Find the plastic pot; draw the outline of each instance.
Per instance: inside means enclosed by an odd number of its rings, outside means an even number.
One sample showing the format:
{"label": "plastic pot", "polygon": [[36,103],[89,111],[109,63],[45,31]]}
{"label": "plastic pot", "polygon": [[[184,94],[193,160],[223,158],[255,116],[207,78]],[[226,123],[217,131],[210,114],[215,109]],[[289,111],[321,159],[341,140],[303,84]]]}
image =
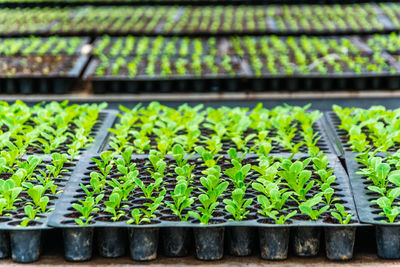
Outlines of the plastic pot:
{"label": "plastic pot", "polygon": [[325,230],[325,243],[326,255],[328,259],[333,260],[348,260],[352,259],[356,232],[356,227],[326,227]]}
{"label": "plastic pot", "polygon": [[290,231],[289,227],[260,227],[258,228],[261,258],[269,260],[282,260],[287,259]]}
{"label": "plastic pot", "polygon": [[85,261],[90,260],[92,256],[93,240],[93,228],[86,227],[84,228],[67,228],[63,229],[64,245],[65,258],[69,261]]}
{"label": "plastic pot", "polygon": [[227,227],[229,253],[234,256],[248,256],[252,254],[255,236],[255,228],[251,227],[239,226],[234,227]]}
{"label": "plastic pot", "polygon": [[11,253],[13,261],[18,262],[24,263],[28,263],[33,262],[38,260],[40,255],[41,234],[41,230],[11,230],[10,233]]}
{"label": "plastic pot", "polygon": [[1,259],[8,258],[10,255],[9,236],[9,235],[7,231],[5,230],[0,230],[0,257]]}
{"label": "plastic pot", "polygon": [[193,229],[195,242],[196,257],[201,260],[218,260],[223,258],[224,246],[224,227],[197,227]]}
{"label": "plastic pot", "polygon": [[376,235],[377,249],[377,253],[380,258],[387,259],[400,259],[400,226],[384,226],[378,225],[380,226],[376,226]]}
{"label": "plastic pot", "polygon": [[132,260],[143,261],[147,261],[156,259],[157,257],[158,240],[159,228],[128,228],[129,240],[129,244],[131,256]]}
{"label": "plastic pot", "polygon": [[308,257],[317,255],[319,251],[321,230],[317,227],[293,227],[293,244],[294,252],[297,256],[301,256]]}
{"label": "plastic pot", "polygon": [[191,241],[192,241],[191,236],[191,229],[186,227],[169,227],[167,228],[163,228],[161,231],[163,246],[163,251],[165,256],[170,257],[180,257],[187,256],[189,252],[189,248],[192,246]]}
{"label": "plastic pot", "polygon": [[120,257],[126,255],[126,249],[127,233],[125,228],[107,227],[103,227],[96,230],[97,238],[97,242],[99,254],[104,257],[111,258]]}

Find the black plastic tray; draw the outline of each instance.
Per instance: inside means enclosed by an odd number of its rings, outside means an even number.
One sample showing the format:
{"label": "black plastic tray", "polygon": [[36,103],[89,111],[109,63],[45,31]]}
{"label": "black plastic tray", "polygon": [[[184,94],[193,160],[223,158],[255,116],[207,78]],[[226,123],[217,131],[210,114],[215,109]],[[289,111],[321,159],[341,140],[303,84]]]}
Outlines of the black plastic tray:
{"label": "black plastic tray", "polygon": [[[66,259],[74,261],[86,260],[91,259],[93,243],[93,228],[98,228],[103,234],[112,231],[128,231],[130,235],[131,256],[135,260],[151,260],[157,257],[156,251],[158,244],[158,231],[179,231],[184,236],[183,232],[194,231],[196,243],[196,254],[199,259],[208,260],[220,259],[223,255],[223,245],[224,227],[228,232],[239,231],[235,235],[237,241],[238,236],[242,236],[243,245],[257,242],[248,236],[252,227],[258,227],[259,231],[269,231],[269,235],[273,234],[277,235],[284,230],[284,240],[288,240],[289,229],[293,228],[292,232],[294,236],[295,250],[296,254],[304,256],[310,256],[318,253],[319,245],[319,239],[321,227],[326,231],[330,241],[330,229],[334,232],[350,231],[353,236],[356,227],[361,226],[358,220],[351,190],[347,175],[337,157],[332,155],[329,156],[330,164],[337,178],[335,188],[340,189],[341,199],[346,201],[345,205],[353,214],[354,223],[347,225],[333,224],[322,221],[307,221],[293,219],[291,224],[280,225],[259,223],[257,218],[239,222],[226,220],[222,223],[205,225],[191,222],[184,222],[162,221],[158,218],[159,223],[146,225],[128,225],[125,221],[109,222],[94,218],[92,223],[85,226],[78,226],[73,219],[64,215],[71,213],[71,204],[79,199],[75,197],[80,194],[80,184],[87,175],[91,162],[88,155],[78,163],[72,178],[56,208],[49,221],[50,226],[64,229]],[[124,240],[109,236],[97,242],[103,244],[108,243],[118,247],[123,247]],[[345,255],[342,259],[350,259],[352,253],[347,249]],[[135,239],[138,235],[143,238],[147,238],[144,244]],[[339,259],[338,255],[329,254],[328,258]],[[270,254],[261,254],[263,258],[272,259]],[[133,157],[139,159],[143,159],[147,157],[143,155]],[[297,154],[295,158],[308,156],[304,154]],[[352,243],[346,242],[345,248],[350,245],[352,251]],[[116,255],[110,256],[110,250],[103,256],[112,257]],[[282,239],[277,237],[277,242],[282,243]],[[165,253],[171,256],[180,256],[172,254]],[[275,154],[288,156],[290,154]],[[181,240],[181,244],[188,244]],[[236,251],[234,255],[241,254]],[[286,256],[287,254],[287,243],[286,245]],[[98,154],[91,155],[96,157]],[[70,246],[67,244],[75,244]]]}
{"label": "black plastic tray", "polygon": [[[321,138],[317,141],[317,145],[322,153],[337,155],[335,148],[331,142],[323,117],[319,118],[313,126],[313,131],[319,133],[317,137]],[[286,149],[282,147],[273,146],[272,150],[269,152],[272,154],[287,153],[291,152]],[[110,133],[102,147],[103,151],[110,150],[109,141],[113,134]],[[232,144],[227,143],[223,142],[223,146],[220,154],[226,155],[228,150]],[[298,138],[302,138],[300,134],[296,133],[296,135],[293,139],[294,144],[299,142]],[[307,153],[307,147],[303,145],[299,150],[299,153]],[[249,148],[253,145],[250,140],[249,142],[245,147]],[[142,154],[134,154],[137,156],[141,157],[149,152]],[[232,146],[232,147],[236,148],[236,146]],[[116,121],[118,121],[118,117]]]}
{"label": "black plastic tray", "polygon": [[[362,175],[356,173],[361,166],[361,164],[354,160],[356,155],[352,154],[346,154],[345,158],[347,167],[354,196],[356,207],[361,223],[366,223],[374,225],[376,231],[377,253],[379,257],[386,259],[400,259],[400,222],[392,223],[386,223],[382,222],[382,216],[378,214],[379,209],[373,208],[370,199],[377,196],[371,195],[372,192],[367,189],[368,184],[365,184],[365,180]],[[384,157],[381,153],[380,155]]]}
{"label": "black plastic tray", "polygon": [[[333,35],[350,35],[354,34],[363,35],[381,33],[387,33],[400,31],[400,29],[395,27],[381,9],[376,5],[373,7],[380,13],[377,19],[383,24],[383,29],[355,29],[350,26],[346,29],[329,30],[329,29],[318,30],[314,29],[297,29],[292,30],[288,29],[284,30],[279,30],[276,25],[276,22],[269,18],[268,29],[264,30],[257,29],[253,30],[239,30],[219,31],[218,33],[212,32],[208,29],[203,31],[188,31],[183,30],[179,32],[174,32],[174,30],[167,32],[162,30],[161,27],[155,27],[154,30],[144,32],[141,30],[135,31],[131,30],[121,31],[110,31],[106,29],[98,32],[94,29],[86,31],[82,31],[73,27],[69,30],[57,32],[51,32],[50,27],[59,22],[55,21],[33,32],[24,32],[0,33],[0,37],[11,37],[35,35],[38,36],[50,36],[55,34],[61,36],[98,36],[103,34],[107,34],[113,36],[138,35],[156,36],[160,35],[167,36],[210,36],[253,35],[261,35],[270,34],[286,36],[289,35],[294,35],[298,36],[303,35],[318,35],[322,36]],[[160,21],[158,25],[163,25],[164,21]],[[82,5],[82,9],[86,8]],[[176,2],[174,5],[178,5]],[[110,3],[109,6],[113,6]]]}
{"label": "black plastic tray", "polygon": [[[283,90],[296,91],[304,90],[311,91],[348,90],[357,90],[362,91],[366,90],[389,89],[400,89],[400,75],[384,73],[374,75],[370,74],[360,75],[338,75],[320,76],[322,75],[286,76],[242,77],[233,78],[223,77],[204,78],[200,77],[195,78],[183,77],[176,79],[154,78],[140,79],[125,77],[108,76],[100,77],[85,77],[84,79],[91,82],[95,93],[130,93],[155,92],[169,93],[170,92],[233,92],[254,91],[258,92],[279,91]],[[93,69],[92,63],[88,71]]]}
{"label": "black plastic tray", "polygon": [[[131,228],[164,227],[215,227],[215,224],[201,225],[197,223],[183,222],[161,222],[156,224],[138,225],[132,224],[130,225],[123,221],[111,222],[96,220],[92,223],[86,226],[77,225],[74,221],[63,216],[64,214],[69,213],[68,209],[71,203],[77,200],[74,196],[78,194],[77,190],[81,189],[82,178],[87,177],[84,173],[88,172],[88,168],[91,162],[90,157],[96,157],[98,154],[86,154],[85,157],[80,160],[71,177],[70,182],[67,186],[62,197],[62,201],[58,201],[56,209],[52,214],[48,224],[51,226],[65,228],[99,227],[126,227]],[[330,163],[327,166],[334,169],[334,174],[337,178],[336,182],[338,185],[334,188],[343,189],[339,193],[345,196],[340,199],[347,201],[346,206],[353,212],[355,221],[358,221],[350,186],[347,175],[337,157],[332,155],[328,155]],[[219,223],[218,226],[248,226],[257,227],[261,226],[276,227],[282,227],[282,225],[270,224],[264,224],[254,221],[256,220],[238,221],[227,221],[223,223]],[[344,227],[357,224],[342,225],[336,224],[325,223],[321,220],[315,221],[311,221],[297,220],[293,219],[293,223],[285,225],[289,227],[304,226],[340,226]],[[294,159],[296,159],[309,156],[306,154],[296,154]],[[147,155],[136,155],[134,159],[142,159],[147,157]],[[281,153],[283,154],[274,154],[277,155],[290,156],[290,154]]]}
{"label": "black plastic tray", "polygon": [[0,2],[0,7],[3,8],[7,7],[10,8],[39,7],[61,7],[89,5],[96,6],[101,6],[114,5],[118,6],[123,5],[189,5],[197,6],[208,5],[219,5],[223,4],[236,5],[251,5],[274,4],[296,5],[297,4],[347,4],[362,3],[393,2],[393,0],[157,0],[147,0],[143,1],[137,0],[131,0],[123,1],[119,0],[113,1],[105,1],[101,0],[89,1],[73,1],[63,0],[61,1],[20,1],[22,2],[4,1]]}
{"label": "black plastic tray", "polygon": [[[82,51],[84,46],[89,44],[90,42],[90,38],[88,37],[79,37],[79,38],[81,41],[81,43],[77,48],[72,55],[82,55],[84,51]],[[11,56],[9,57],[16,56],[23,56],[22,52],[20,51],[27,47],[23,47],[18,50],[19,52],[15,54],[11,55],[0,54],[0,56]],[[1,42],[8,39],[12,39],[17,40],[21,38],[1,38],[0,41]],[[66,55],[65,51],[62,51],[57,54],[58,55]],[[37,50],[36,50],[31,53],[28,56],[37,54]],[[44,40],[43,41],[43,43],[49,39],[45,37],[40,39]],[[48,51],[47,53],[46,53],[40,55],[48,55],[52,54]],[[66,39],[68,40],[70,38],[66,37],[64,38],[60,37],[59,39]],[[23,38],[28,38],[29,40],[29,37],[20,37]],[[53,46],[54,48],[54,43]],[[39,48],[38,46],[37,49]]]}
{"label": "black plastic tray", "polygon": [[[324,116],[326,123],[326,128],[329,133],[329,136],[337,154],[342,158],[347,157],[353,157],[358,153],[352,151],[351,146],[347,142],[348,139],[347,134],[344,130],[337,128],[340,123],[340,119],[336,115],[334,111],[324,112]],[[400,145],[396,145],[387,150],[392,154],[397,152],[398,149],[400,149]]]}
{"label": "black plastic tray", "polygon": [[[19,223],[20,219],[12,219],[8,220],[4,216],[0,223],[0,258],[6,258],[11,254],[13,260],[19,262],[30,262],[35,261],[39,258],[40,254],[41,231],[52,228],[48,224],[49,218],[54,210],[40,215],[40,219],[34,220],[35,225],[29,225],[26,227],[20,227],[19,224],[15,225],[11,223]],[[115,111],[105,110],[100,113],[101,119],[99,126],[93,128],[93,142],[86,148],[82,150],[81,154],[77,156],[73,163],[73,166],[64,168],[68,170],[62,180],[56,183],[59,189],[65,190],[68,186],[79,161],[87,154],[95,153],[99,150],[99,146],[103,143],[105,138],[108,133],[107,129],[111,127],[115,119]],[[43,157],[43,165],[44,163],[51,160],[51,155],[35,154],[34,155]],[[56,205],[57,202],[61,201],[63,192],[56,199],[50,200],[49,204]],[[19,215],[23,214],[23,210],[16,213]]]}
{"label": "black plastic tray", "polygon": [[62,94],[66,93],[73,88],[88,62],[89,57],[84,55],[80,55],[77,59],[72,69],[68,73],[61,75],[43,75],[35,76],[23,74],[17,74],[12,77],[8,77],[0,74],[0,92],[8,94],[15,94],[20,93],[20,94],[43,93],[53,93]]}
{"label": "black plastic tray", "polygon": [[[389,65],[397,71],[393,74],[388,71],[384,71],[380,73],[363,73],[357,74],[349,72],[326,74],[317,73],[284,75],[285,74],[263,74],[260,76],[256,76],[251,73],[249,65],[246,59],[241,59],[242,72],[232,76],[227,74],[211,75],[204,75],[200,77],[193,75],[179,75],[167,77],[155,76],[139,76],[135,77],[106,75],[101,77],[93,76],[95,70],[99,63],[95,57],[91,60],[83,75],[83,79],[91,82],[94,93],[126,93],[159,92],[165,93],[172,92],[192,92],[220,92],[253,91],[261,92],[268,91],[277,91],[286,90],[293,91],[304,90],[308,91],[351,90],[355,90],[400,89],[400,63],[387,53],[382,53],[381,57],[385,59]],[[366,45],[360,42],[356,42],[362,48],[366,49],[365,54],[371,53]]]}
{"label": "black plastic tray", "polygon": [[[104,119],[100,122],[100,126],[96,129],[96,128],[92,131],[95,133],[94,140],[87,148],[83,149],[82,153],[76,157],[76,161],[74,161],[75,167],[68,168],[71,172],[69,181],[65,183],[65,188],[67,188],[69,182],[72,181],[74,171],[78,166],[80,161],[88,157],[85,155],[99,152],[100,147],[104,142],[105,139],[108,134],[108,129],[113,125],[115,118],[115,112],[110,110],[106,110],[99,113],[104,115]],[[0,221],[0,230],[33,230],[48,229],[50,228],[47,224],[50,214],[55,211],[43,214],[46,216],[35,221],[39,222],[41,225],[37,225],[25,227],[18,227],[10,225],[9,224],[10,221]],[[32,154],[34,155],[42,157],[44,161],[51,160],[51,156],[47,155],[39,154]],[[58,198],[59,201],[62,198]]]}

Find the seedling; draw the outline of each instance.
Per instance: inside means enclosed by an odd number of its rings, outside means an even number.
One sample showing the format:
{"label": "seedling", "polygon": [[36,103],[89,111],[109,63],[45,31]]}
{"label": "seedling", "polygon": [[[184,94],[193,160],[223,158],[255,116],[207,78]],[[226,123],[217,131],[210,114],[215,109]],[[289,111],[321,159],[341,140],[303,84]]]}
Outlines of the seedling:
{"label": "seedling", "polygon": [[225,205],[225,210],[229,212],[233,217],[233,220],[238,221],[245,220],[246,216],[250,211],[245,209],[251,205],[251,204],[253,200],[251,199],[244,199],[245,195],[245,191],[241,188],[237,188],[232,192],[231,199],[224,199],[223,202]]}
{"label": "seedling", "polygon": [[353,214],[346,211],[343,205],[337,203],[336,202],[334,211],[331,214],[332,216],[340,222],[340,224],[348,224],[350,221],[353,215]]}

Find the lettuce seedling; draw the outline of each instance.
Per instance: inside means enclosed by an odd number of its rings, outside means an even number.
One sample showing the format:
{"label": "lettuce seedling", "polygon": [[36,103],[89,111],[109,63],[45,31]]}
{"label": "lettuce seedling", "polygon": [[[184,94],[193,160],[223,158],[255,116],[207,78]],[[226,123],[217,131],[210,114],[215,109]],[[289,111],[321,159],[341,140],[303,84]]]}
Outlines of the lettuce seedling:
{"label": "lettuce seedling", "polygon": [[266,157],[260,157],[258,166],[254,165],[251,168],[260,174],[259,179],[263,179],[271,182],[275,182],[277,179],[278,170],[280,166],[280,162],[271,163],[270,159]]}
{"label": "lettuce seedling", "polygon": [[300,200],[305,201],[307,192],[312,188],[314,184],[314,180],[309,182],[312,174],[311,171],[305,169],[311,161],[311,157],[303,161],[299,160],[293,162],[289,159],[283,159],[280,166],[284,170],[278,171],[278,175],[285,180],[287,185],[294,191]]}
{"label": "lettuce seedling", "polygon": [[0,192],[2,196],[6,201],[7,202],[6,209],[9,210],[17,209],[14,205],[15,202],[21,200],[17,198],[23,189],[21,188],[23,187],[18,187],[16,186],[14,181],[10,179],[6,179],[8,180],[0,180]]}
{"label": "lettuce seedling", "polygon": [[172,157],[174,158],[176,162],[178,167],[182,167],[187,164],[188,160],[192,157],[193,153],[189,155],[186,154],[182,146],[178,144],[177,144],[173,146],[172,151]]}
{"label": "lettuce seedling", "polygon": [[247,175],[251,168],[251,164],[247,164],[243,166],[242,165],[239,161],[235,159],[231,159],[231,164],[232,162],[233,167],[225,170],[224,174],[228,176],[232,182],[235,188],[241,188],[246,187],[250,185],[250,183],[246,185],[244,181]]}
{"label": "lettuce seedling", "polygon": [[241,137],[243,136],[236,136],[232,138],[232,140],[235,144],[238,150],[241,150],[245,148],[249,141],[250,141],[256,137],[256,134],[250,134],[243,138]]}
{"label": "lettuce seedling", "polygon": [[183,146],[186,151],[192,151],[195,146],[200,140],[201,132],[200,130],[195,128],[194,130],[189,128],[187,131],[186,135],[180,135],[175,137],[174,141],[182,146]]}
{"label": "lettuce seedling", "polygon": [[193,169],[197,166],[195,164],[191,165],[187,164],[185,166],[181,167],[177,167],[175,168],[175,172],[178,176],[176,178],[177,183],[184,182],[190,183],[193,180],[194,176],[192,173]]}
{"label": "lettuce seedling", "polygon": [[221,156],[216,159],[215,159],[213,154],[208,151],[206,151],[203,147],[199,146],[195,147],[195,150],[202,158],[206,167],[209,168],[211,168],[215,166],[218,162],[222,156]]}
{"label": "lettuce seedling", "polygon": [[100,160],[96,158],[91,158],[92,162],[93,160],[102,174],[104,178],[107,177],[113,166],[113,163],[114,155],[112,151],[105,151],[100,154]]}
{"label": "lettuce seedling", "polygon": [[136,223],[134,224],[138,225],[142,223],[145,222],[149,223],[150,221],[150,219],[144,216],[144,214],[141,209],[137,208],[136,208],[131,211],[131,215],[132,219],[130,219],[127,221],[127,225],[128,224]]}
{"label": "lettuce seedling", "polygon": [[221,139],[217,136],[212,136],[211,138],[205,137],[206,138],[202,141],[201,142],[205,144],[208,151],[209,152],[213,155],[217,155],[222,149],[223,145],[222,139]]}
{"label": "lettuce seedling", "polygon": [[106,183],[106,181],[105,177],[101,174],[97,172],[91,172],[90,175],[90,182],[91,190],[90,194],[85,188],[86,188],[82,183],[81,185],[82,189],[86,192],[87,196],[93,196],[93,194],[102,192]]}
{"label": "lettuce seedling", "polygon": [[31,197],[34,205],[40,208],[41,213],[45,213],[46,211],[47,205],[50,199],[46,196],[44,196],[46,189],[47,191],[48,186],[46,187],[45,187],[41,185],[35,185],[27,190],[28,195]]}
{"label": "lettuce seedling", "polygon": [[280,212],[276,210],[273,210],[269,211],[265,211],[264,215],[274,220],[276,224],[285,224],[286,222],[287,221],[295,215],[297,214],[297,212],[296,210],[289,213],[285,215],[283,214],[278,217],[277,216],[279,213]]}
{"label": "lettuce seedling", "polygon": [[236,189],[232,191],[231,198],[232,199],[224,199],[223,202],[225,205],[225,210],[228,212],[233,216],[233,220],[238,221],[245,220],[246,216],[250,211],[245,209],[249,206],[250,206],[253,200],[251,199],[244,199],[245,193],[245,191],[241,188],[236,188]]}
{"label": "lettuce seedling", "polygon": [[140,188],[144,195],[144,198],[151,198],[156,188],[156,186],[158,186],[162,183],[161,182],[160,180],[158,185],[157,185],[154,183],[152,183],[147,186],[144,184],[142,180],[141,180],[137,177],[135,177],[134,180],[136,186]]}
{"label": "lettuce seedling", "polygon": [[200,180],[202,184],[206,189],[206,190],[200,188],[199,190],[204,192],[198,197],[203,207],[197,207],[197,209],[200,213],[192,211],[189,211],[189,216],[193,217],[199,220],[201,224],[208,224],[209,220],[213,217],[212,214],[214,210],[218,205],[219,203],[217,200],[223,193],[227,188],[229,184],[227,181],[221,183],[220,176],[220,166],[214,166],[214,168],[207,177],[201,177]]}
{"label": "lettuce seedling", "polygon": [[344,206],[338,203],[335,204],[335,208],[332,212],[331,215],[341,223],[339,224],[348,224],[350,221],[353,215],[353,214],[346,211]]}
{"label": "lettuce seedling", "polygon": [[356,125],[355,125],[353,126],[352,126],[348,133],[349,133],[349,139],[348,144],[350,144],[352,149],[357,152],[363,152],[369,149],[370,147],[369,142],[367,139],[367,138],[366,134],[362,133],[361,127]]}
{"label": "lettuce seedling", "polygon": [[186,182],[178,182],[176,186],[175,187],[173,192],[171,192],[171,198],[173,199],[173,203],[169,202],[166,202],[167,207],[169,207],[176,216],[178,216],[181,221],[185,221],[189,218],[189,214],[183,215],[182,213],[184,209],[189,209],[193,203],[194,201],[194,197],[190,197],[191,192],[193,191],[194,187],[190,187]]}
{"label": "lettuce seedling", "polygon": [[68,170],[62,169],[65,163],[68,159],[66,154],[54,153],[51,155],[52,159],[52,165],[46,165],[46,169],[49,174],[50,174],[55,178],[59,177],[59,174]]}
{"label": "lettuce seedling", "polygon": [[304,202],[299,205],[299,208],[302,214],[308,215],[311,219],[312,220],[318,220],[319,216],[323,213],[329,209],[329,206],[327,205],[319,209],[315,209],[313,208],[319,204],[323,203],[322,199],[321,194],[318,194]]}
{"label": "lettuce seedling", "polygon": [[137,168],[135,163],[131,163],[131,159],[134,148],[130,146],[131,147],[126,148],[121,154],[122,158],[119,158],[115,160],[116,165],[119,172],[124,175],[123,180],[130,179],[132,179],[126,176],[131,175],[133,175],[130,173],[134,173]]}
{"label": "lettuce seedling", "polygon": [[122,183],[120,183],[117,179],[113,178],[112,177],[112,181],[107,181],[107,184],[111,186],[114,190],[118,189],[119,190],[123,201],[127,201],[129,196],[132,191],[136,186],[134,182],[134,180],[137,176],[138,175],[138,171],[136,169],[135,174],[135,175],[131,177],[131,180],[128,180]]}
{"label": "lettuce seedling", "polygon": [[387,187],[389,180],[387,177],[389,173],[391,168],[389,164],[383,162],[383,159],[380,157],[372,157],[368,159],[368,168],[359,170],[357,174],[365,175],[366,176],[372,181],[374,185],[382,189],[384,189]]}
{"label": "lettuce seedling", "polygon": [[249,149],[251,150],[249,151],[254,151],[258,156],[262,156],[269,155],[273,148],[272,144],[272,140],[265,140],[255,139],[254,141],[255,145]]}
{"label": "lettuce seedling", "polygon": [[29,180],[32,176],[37,167],[41,164],[42,160],[42,158],[37,157],[33,156],[29,156],[27,160],[26,161],[18,162],[18,165],[20,169],[24,169],[26,171],[25,178],[25,179]]}
{"label": "lettuce seedling", "polygon": [[318,156],[312,158],[313,164],[313,170],[314,168],[316,174],[320,177],[320,180],[316,180],[319,185],[322,186],[322,184],[327,184],[329,185],[336,181],[336,177],[333,175],[333,170],[332,168],[328,168],[328,164],[329,160],[327,155],[323,154],[319,154]]}
{"label": "lettuce seedling", "polygon": [[159,193],[158,197],[151,197],[150,199],[154,201],[151,203],[146,203],[142,204],[148,209],[142,209],[142,211],[145,215],[145,217],[149,218],[149,219],[157,217],[154,214],[163,203],[164,198],[166,194],[166,190],[164,189]]}
{"label": "lettuce seedling", "polygon": [[[15,186],[20,187],[24,182],[27,178],[26,179],[27,173],[28,172],[24,169],[18,169],[18,170],[14,172],[10,178],[10,179],[14,181],[15,185]],[[39,176],[40,175],[36,176],[39,177]]]}
{"label": "lettuce seedling", "polygon": [[323,195],[325,199],[324,204],[325,202],[328,206],[329,205],[334,202],[340,200],[337,198],[333,198],[332,200],[332,197],[334,193],[334,189],[329,186],[331,185],[327,184],[323,184],[321,187],[321,190]]}
{"label": "lettuce seedling", "polygon": [[88,197],[87,196],[85,200],[80,200],[78,201],[82,204],[74,203],[71,206],[81,214],[80,218],[74,220],[79,225],[87,225],[92,218],[91,214],[100,210],[97,206],[99,202],[103,199],[104,195],[105,194],[99,194],[99,195],[94,198],[95,197]]}
{"label": "lettuce seedling", "polygon": [[389,198],[385,197],[381,197],[377,199],[376,202],[381,209],[384,210],[379,214],[385,216],[389,221],[389,223],[394,223],[394,222],[399,215],[400,213],[400,207],[394,206],[392,206],[392,202]]}
{"label": "lettuce seedling", "polygon": [[7,205],[7,201],[3,198],[0,198],[0,216],[3,215],[3,212]]}
{"label": "lettuce seedling", "polygon": [[37,219],[36,214],[38,213],[39,209],[34,209],[31,205],[27,205],[24,207],[24,211],[26,215],[26,217],[24,217],[20,224],[22,227],[26,227],[30,221]]}
{"label": "lettuce seedling", "polygon": [[253,189],[258,191],[264,195],[258,195],[257,198],[258,202],[263,206],[263,212],[272,210],[270,209],[282,210],[284,205],[289,197],[294,193],[285,189],[280,189],[278,184],[269,181],[265,179],[260,178],[256,180],[258,181],[252,184]]}
{"label": "lettuce seedling", "polygon": [[121,207],[120,206],[123,196],[121,190],[118,189],[120,188],[115,188],[109,197],[109,200],[104,202],[104,204],[106,207],[104,210],[104,211],[112,214],[113,216],[110,218],[114,221],[116,221],[118,220],[123,216],[125,215],[125,212],[121,210],[117,210]]}

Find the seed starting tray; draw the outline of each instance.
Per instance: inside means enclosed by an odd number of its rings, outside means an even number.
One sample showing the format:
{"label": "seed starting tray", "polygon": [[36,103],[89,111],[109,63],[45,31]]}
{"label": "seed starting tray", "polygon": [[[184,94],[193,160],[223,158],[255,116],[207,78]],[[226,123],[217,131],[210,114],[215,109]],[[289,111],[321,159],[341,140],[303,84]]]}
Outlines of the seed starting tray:
{"label": "seed starting tray", "polygon": [[[79,226],[73,221],[80,216],[71,208],[71,204],[76,202],[84,196],[80,184],[88,184],[90,179],[89,174],[95,165],[90,159],[91,156],[96,158],[97,154],[87,155],[80,161],[75,169],[62,197],[62,200],[57,203],[56,208],[49,221],[50,226],[61,228],[113,227],[137,228],[172,227],[190,227],[194,228],[199,227],[234,226],[259,227],[277,227],[320,226],[328,227],[329,226],[342,227],[359,226],[359,224],[351,190],[347,175],[340,162],[336,156],[329,155],[329,167],[334,169],[334,174],[337,178],[336,183],[331,187],[335,189],[337,195],[345,207],[354,214],[352,223],[347,225],[343,225],[325,222],[323,218],[317,221],[309,221],[303,218],[299,213],[291,218],[292,224],[277,225],[270,221],[266,223],[261,222],[266,218],[261,216],[256,211],[260,209],[254,200],[249,210],[253,211],[248,216],[250,220],[242,221],[230,221],[228,213],[223,209],[221,203],[214,213],[219,216],[213,217],[218,224],[213,223],[206,225],[202,225],[191,220],[186,222],[176,221],[169,221],[167,209],[161,210],[156,214],[158,218],[151,224],[146,224],[138,225],[125,223],[128,218],[123,218],[119,221],[107,221],[110,217],[103,213],[97,214],[88,225]],[[145,179],[145,167],[142,162],[147,161],[145,155],[141,156],[134,156],[132,161],[137,162],[140,178]],[[139,200],[134,197],[125,203],[120,203],[130,205],[126,215],[130,217],[130,210],[137,207],[143,207]],[[201,186],[198,179],[201,174],[200,170],[205,168],[200,167],[195,173],[194,184],[196,187]],[[247,195],[253,199],[257,198],[252,188],[248,188]],[[308,157],[308,155],[302,154],[297,154],[294,159]],[[244,161],[251,161],[257,159],[253,156],[247,156]],[[174,178],[165,180],[173,185]],[[275,154],[284,156],[289,158],[290,154]],[[165,199],[171,197],[168,190]],[[222,203],[222,199],[230,195],[226,195],[219,198]],[[109,196],[107,194],[102,201],[104,201]],[[194,207],[199,204],[198,201],[194,203]],[[132,195],[134,196],[141,193],[137,192]],[[192,195],[198,194],[194,190]]]}
{"label": "seed starting tray", "polygon": [[[369,224],[386,226],[395,225],[400,226],[400,222],[396,222],[391,224],[381,221],[385,219],[385,217],[378,214],[382,211],[376,204],[369,201],[378,199],[381,196],[377,193],[369,190],[366,188],[374,184],[370,181],[368,181],[363,175],[355,173],[363,166],[355,160],[355,155],[350,155],[346,154],[345,159],[348,170],[350,181],[354,196],[358,196],[354,198],[357,210],[360,220],[360,222]],[[385,157],[384,153],[378,153],[377,156]]]}
{"label": "seed starting tray", "polygon": [[[351,145],[347,143],[349,139],[346,131],[337,127],[340,125],[340,120],[337,116],[334,111],[324,112],[324,116],[326,123],[326,128],[328,132],[331,139],[331,143],[332,143],[338,155],[342,157],[349,156],[350,158],[355,156],[358,152],[352,152]],[[396,144],[387,150],[392,154],[396,152],[400,149],[400,144]]]}
{"label": "seed starting tray", "polygon": [[[322,116],[321,118],[317,120],[313,126],[314,131],[319,133],[317,137],[321,138],[317,141],[317,145],[323,153],[330,154],[336,154],[335,149],[331,142],[327,132],[325,123]],[[270,153],[272,154],[285,153],[289,153],[290,151],[278,145],[277,141],[273,141],[272,146],[273,148]],[[223,140],[222,151],[218,154],[227,154],[227,151],[231,148],[236,148],[236,145],[232,141],[228,140]],[[112,137],[112,134],[109,135],[102,146],[103,151],[110,149],[109,145],[110,137]],[[295,144],[303,140],[301,136],[299,130],[293,139]],[[151,145],[152,149],[155,149],[155,141],[156,135],[150,136],[151,140]],[[202,135],[208,136],[210,134],[208,129],[200,128]],[[308,148],[304,145],[299,148],[299,153],[306,153]],[[257,132],[249,129],[244,133],[243,137],[245,137],[249,134]],[[254,146],[254,141],[250,140],[245,147],[250,148]],[[271,130],[269,137],[273,137],[276,136],[276,130]],[[201,143],[197,145],[205,146]],[[140,156],[144,154],[137,154]]]}
{"label": "seed starting tray", "polygon": [[0,75],[0,91],[11,94],[15,94],[19,93],[24,94],[37,93],[66,93],[71,90],[78,80],[82,73],[89,60],[89,56],[83,55],[77,57],[76,61],[73,64],[73,68],[69,72],[64,74],[36,75],[18,73],[13,76]]}
{"label": "seed starting tray", "polygon": [[[107,129],[111,126],[115,119],[114,111],[107,110],[100,112],[99,117],[101,120],[99,125],[93,127],[92,134],[94,138],[93,142],[87,148],[83,149],[81,155],[77,156],[75,160],[71,163],[67,163],[67,167],[64,168],[68,170],[61,178],[54,179],[57,186],[58,184],[58,189],[62,189],[64,191],[68,186],[72,179],[72,174],[75,173],[80,161],[88,154],[95,153],[98,149],[99,145],[103,143],[108,132]],[[50,216],[55,210],[42,214],[38,215],[39,219],[31,221],[33,224],[26,227],[18,226],[25,214],[23,208],[25,203],[29,201],[27,194],[22,192],[20,196],[21,201],[17,202],[18,206],[16,212],[12,211],[11,212],[5,211],[5,214],[9,213],[14,215],[10,218],[7,216],[0,216],[0,230],[36,230],[49,229],[48,222]],[[55,204],[60,201],[62,193],[53,195],[45,194],[50,197],[49,208],[54,208]],[[43,162],[40,166],[45,169],[45,162],[51,162],[51,156],[38,153],[32,154],[43,158]]]}

